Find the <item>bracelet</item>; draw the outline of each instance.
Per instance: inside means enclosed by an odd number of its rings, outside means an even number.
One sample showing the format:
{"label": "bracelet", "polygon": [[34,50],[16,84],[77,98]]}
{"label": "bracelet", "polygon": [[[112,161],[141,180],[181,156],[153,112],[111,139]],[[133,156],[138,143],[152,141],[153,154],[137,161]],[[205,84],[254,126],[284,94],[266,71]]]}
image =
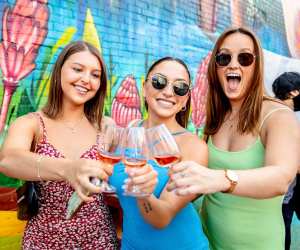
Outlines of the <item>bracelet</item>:
{"label": "bracelet", "polygon": [[38,179],[41,181],[43,181],[40,175],[40,164],[43,157],[43,155],[39,155],[36,160],[37,175]]}

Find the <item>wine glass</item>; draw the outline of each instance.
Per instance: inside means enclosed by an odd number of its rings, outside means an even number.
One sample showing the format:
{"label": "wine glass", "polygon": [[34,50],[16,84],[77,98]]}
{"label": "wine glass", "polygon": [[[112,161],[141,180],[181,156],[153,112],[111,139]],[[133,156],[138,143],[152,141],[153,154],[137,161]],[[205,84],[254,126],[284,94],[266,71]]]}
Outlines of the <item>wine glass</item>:
{"label": "wine glass", "polygon": [[[142,167],[146,164],[149,157],[149,152],[147,143],[146,138],[145,129],[142,127],[131,127],[126,129],[126,133],[123,137],[123,143],[124,147],[123,154],[123,159],[122,159],[124,164],[127,169],[134,168],[138,168]],[[149,196],[149,194],[144,193],[139,190],[138,187],[133,185],[125,191],[125,195],[137,197],[142,197]]]}
{"label": "wine glass", "polygon": [[168,167],[177,162],[181,159],[180,151],[174,138],[168,129],[164,124],[163,124],[147,129],[146,133],[149,147],[151,154],[151,155],[161,167]]}
{"label": "wine glass", "polygon": [[[98,155],[97,159],[101,161],[105,164],[110,165],[109,167],[112,167],[121,160],[122,156],[122,153],[121,140],[124,130],[124,128],[118,127],[114,125],[106,125],[102,127],[101,133],[99,139],[100,140],[98,144]],[[99,185],[101,188],[103,193],[112,194],[110,193],[115,193],[116,189],[105,181],[104,180],[99,183]]]}

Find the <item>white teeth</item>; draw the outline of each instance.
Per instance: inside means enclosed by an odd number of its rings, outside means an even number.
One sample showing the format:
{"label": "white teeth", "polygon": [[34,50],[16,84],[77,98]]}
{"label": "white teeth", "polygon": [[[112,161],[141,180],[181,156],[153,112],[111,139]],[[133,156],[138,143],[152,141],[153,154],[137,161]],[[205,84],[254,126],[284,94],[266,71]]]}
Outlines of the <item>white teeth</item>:
{"label": "white teeth", "polygon": [[229,73],[225,76],[230,77],[240,77],[240,74],[236,73]]}
{"label": "white teeth", "polygon": [[77,84],[75,87],[78,91],[86,93],[87,91],[88,93],[88,89],[85,88],[81,86],[77,86]]}

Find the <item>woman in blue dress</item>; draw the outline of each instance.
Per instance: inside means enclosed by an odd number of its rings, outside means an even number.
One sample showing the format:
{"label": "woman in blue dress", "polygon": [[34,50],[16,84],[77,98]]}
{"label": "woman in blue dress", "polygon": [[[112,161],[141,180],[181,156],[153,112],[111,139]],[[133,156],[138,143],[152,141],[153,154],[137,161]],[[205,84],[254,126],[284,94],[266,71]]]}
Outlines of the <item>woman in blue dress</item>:
{"label": "woman in blue dress", "polygon": [[[168,169],[160,167],[156,162],[151,160],[149,163],[158,174],[158,182],[152,195],[145,197],[134,197],[124,196],[122,187],[128,176],[122,163],[116,165],[113,174],[110,178],[110,183],[117,188],[117,194],[123,210],[123,232],[121,245],[123,250],[131,250],[135,249],[142,250],[152,249],[193,250],[204,250],[208,249],[207,241],[202,231],[201,222],[199,217],[191,202],[197,196],[193,195],[183,197],[177,196],[174,191],[168,192],[166,188],[169,182]],[[132,126],[141,126],[148,128],[164,123],[173,135],[179,147],[181,156],[181,160],[192,160],[197,162],[202,165],[207,165],[208,157],[207,145],[195,135],[186,130],[190,108],[190,74],[188,69],[184,62],[178,59],[170,57],[166,57],[158,60],[151,66],[147,74],[143,90],[143,94],[148,111],[148,118],[143,121],[138,121]]]}

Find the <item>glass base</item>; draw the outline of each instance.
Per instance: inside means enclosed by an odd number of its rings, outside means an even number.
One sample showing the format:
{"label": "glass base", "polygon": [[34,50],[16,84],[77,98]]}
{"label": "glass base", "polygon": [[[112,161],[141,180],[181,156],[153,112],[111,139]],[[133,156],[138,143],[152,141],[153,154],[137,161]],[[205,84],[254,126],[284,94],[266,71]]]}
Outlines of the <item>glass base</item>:
{"label": "glass base", "polygon": [[150,196],[150,194],[141,192],[137,187],[133,186],[132,186],[131,190],[125,190],[123,194],[123,195],[127,196],[136,197],[146,197]]}

